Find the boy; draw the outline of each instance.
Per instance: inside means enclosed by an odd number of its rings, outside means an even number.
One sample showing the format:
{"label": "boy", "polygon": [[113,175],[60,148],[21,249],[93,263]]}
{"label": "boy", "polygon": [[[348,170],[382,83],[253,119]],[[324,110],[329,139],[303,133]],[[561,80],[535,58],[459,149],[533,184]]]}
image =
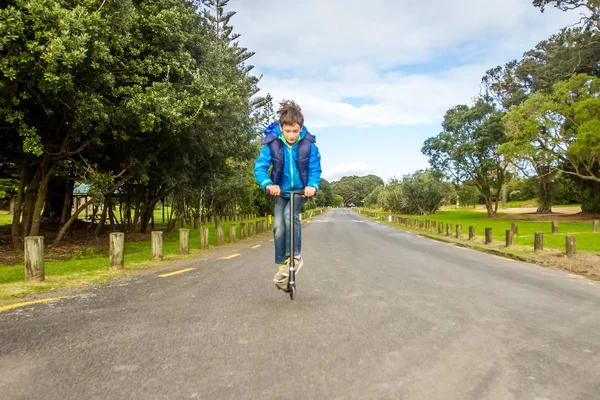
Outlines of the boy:
{"label": "boy", "polygon": [[[301,254],[301,227],[299,213],[306,199],[315,195],[320,184],[321,176],[320,154],[315,143],[316,139],[304,126],[304,119],[300,107],[292,101],[283,101],[279,110],[279,121],[272,124],[265,129],[262,141],[264,145],[255,163],[254,172],[257,183],[275,199],[274,216],[273,222],[274,230],[275,263],[279,265],[279,269],[273,280],[277,287],[281,289],[286,289],[289,276],[288,266],[290,260],[289,247],[290,225],[289,194],[280,192],[284,190],[289,191],[304,190],[304,195],[295,199],[294,208],[294,261],[297,274],[303,265]],[[273,166],[270,176],[267,169]]]}

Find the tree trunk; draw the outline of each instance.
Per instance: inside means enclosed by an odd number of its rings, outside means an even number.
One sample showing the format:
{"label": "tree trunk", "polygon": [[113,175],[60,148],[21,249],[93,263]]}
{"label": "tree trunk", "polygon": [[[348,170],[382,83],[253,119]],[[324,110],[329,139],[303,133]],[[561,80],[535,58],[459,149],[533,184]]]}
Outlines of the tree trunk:
{"label": "tree trunk", "polygon": [[98,224],[95,230],[95,236],[97,239],[100,235],[105,225],[105,222],[108,210],[109,203],[109,199],[107,197],[104,202],[104,203],[100,219]]}
{"label": "tree trunk", "polygon": [[507,185],[505,182],[502,186],[502,209],[506,209],[507,207]]}
{"label": "tree trunk", "polygon": [[74,181],[68,181],[66,185],[62,211],[61,213],[60,222],[61,226],[66,222],[71,215],[73,197]]}
{"label": "tree trunk", "polygon": [[488,214],[488,218],[495,218],[496,216],[497,204],[496,202],[496,207],[494,207],[494,204],[490,197],[485,197],[486,209]]}
{"label": "tree trunk", "polygon": [[552,180],[553,174],[539,168],[537,169],[538,175],[538,208],[536,213],[552,213],[553,196],[554,197]]}
{"label": "tree trunk", "polygon": [[11,232],[13,247],[15,251],[19,251],[21,248],[20,234],[21,226],[21,211],[23,200],[24,195],[25,181],[27,176],[27,172],[26,161],[22,165],[17,194],[15,201],[15,209],[14,211]]}
{"label": "tree trunk", "polygon": [[41,225],[42,213],[46,199],[49,184],[53,169],[50,163],[50,155],[45,155],[44,160],[40,166],[41,175],[40,184],[38,188],[37,196],[34,207],[32,219],[32,224],[28,236],[37,236]]}
{"label": "tree trunk", "polygon": [[57,246],[63,239],[65,235],[70,227],[77,219],[79,215],[93,200],[90,199],[84,203],[80,206],[63,226],[59,231],[57,236],[52,245],[53,246]]}
{"label": "tree trunk", "polygon": [[27,237],[31,226],[32,217],[34,206],[35,199],[34,197],[33,188],[29,187],[25,192],[25,196],[23,208],[23,215],[21,227],[21,234],[22,238]]}
{"label": "tree trunk", "polygon": [[143,233],[147,232],[149,222],[150,222],[153,216],[154,208],[159,200],[157,200],[149,204],[148,204],[142,208],[141,217],[140,232]]}

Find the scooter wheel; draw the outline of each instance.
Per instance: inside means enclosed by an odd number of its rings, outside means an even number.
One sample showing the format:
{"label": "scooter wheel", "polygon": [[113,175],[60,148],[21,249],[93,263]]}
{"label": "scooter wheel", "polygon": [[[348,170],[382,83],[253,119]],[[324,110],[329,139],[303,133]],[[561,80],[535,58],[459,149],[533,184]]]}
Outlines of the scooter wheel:
{"label": "scooter wheel", "polygon": [[295,286],[291,286],[289,290],[290,298],[292,300],[296,299],[295,298],[296,292],[296,288]]}

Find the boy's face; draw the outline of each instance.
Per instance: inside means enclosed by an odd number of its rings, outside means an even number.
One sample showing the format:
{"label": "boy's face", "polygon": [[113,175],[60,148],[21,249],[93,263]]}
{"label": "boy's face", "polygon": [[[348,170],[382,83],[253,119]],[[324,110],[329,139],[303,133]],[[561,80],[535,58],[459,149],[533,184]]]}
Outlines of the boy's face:
{"label": "boy's face", "polygon": [[281,129],[285,138],[289,145],[292,145],[296,143],[299,138],[302,128],[299,124],[296,124],[292,125],[281,125]]}

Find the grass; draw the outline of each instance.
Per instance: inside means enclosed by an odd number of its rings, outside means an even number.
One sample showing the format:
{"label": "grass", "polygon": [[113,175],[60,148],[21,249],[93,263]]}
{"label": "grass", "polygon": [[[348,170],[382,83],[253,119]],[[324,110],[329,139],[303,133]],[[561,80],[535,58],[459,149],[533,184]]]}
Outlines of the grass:
{"label": "grass", "polygon": [[[39,283],[24,283],[24,265],[0,265],[0,300],[11,300],[29,294],[65,288],[84,286],[91,283],[107,281],[125,273],[156,267],[173,260],[189,258],[203,251],[200,247],[200,230],[188,226],[190,237],[190,256],[179,256],[179,232],[178,228],[163,235],[163,262],[151,261],[151,248],[150,239],[139,241],[125,242],[125,269],[121,271],[109,271],[108,254],[94,253],[92,249],[76,251],[70,260],[52,260],[53,255],[51,250],[46,254],[45,269],[46,281]],[[236,225],[236,240],[240,240],[240,221],[221,222],[224,233],[224,242],[229,244],[229,225]],[[214,224],[209,224],[209,246],[214,248],[216,244],[216,229]],[[263,217],[245,221],[247,231],[249,225],[266,219]]]}
{"label": "grass", "polygon": [[[430,220],[453,224],[453,234],[457,224],[461,224],[463,235],[468,235],[468,226],[475,226],[477,237],[484,237],[485,228],[492,228],[492,240],[504,243],[506,238],[506,230],[510,229],[513,222],[518,223],[518,234],[514,239],[514,244],[533,247],[535,231],[544,233],[544,247],[550,249],[564,250],[566,246],[566,235],[574,235],[577,239],[577,251],[600,253],[600,233],[593,233],[591,222],[559,222],[559,234],[552,235],[551,222],[538,222],[518,220],[490,220],[485,213],[465,210],[457,210],[455,211],[441,211],[437,214],[425,216],[408,216],[408,218],[420,220]],[[383,215],[390,215],[388,213],[372,210],[366,210]],[[504,213],[498,213],[498,216],[504,216]]]}
{"label": "grass", "polygon": [[0,226],[13,224],[12,223],[12,216],[11,214],[10,216],[8,211],[0,211]]}

